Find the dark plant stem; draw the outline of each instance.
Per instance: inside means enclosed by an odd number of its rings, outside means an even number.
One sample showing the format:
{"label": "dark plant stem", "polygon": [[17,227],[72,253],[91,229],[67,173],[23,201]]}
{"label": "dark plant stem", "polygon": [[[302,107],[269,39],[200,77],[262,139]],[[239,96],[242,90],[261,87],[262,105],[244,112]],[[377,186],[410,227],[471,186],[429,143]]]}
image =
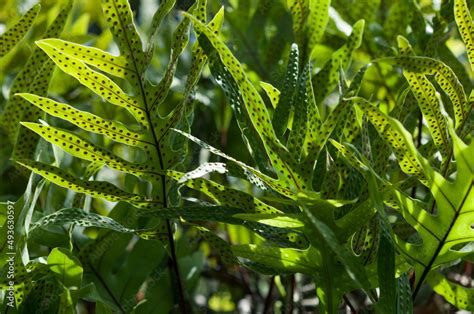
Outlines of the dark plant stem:
{"label": "dark plant stem", "polygon": [[117,299],[112,292],[104,280],[94,267],[89,263],[88,262],[88,266],[94,274],[94,275],[99,281],[111,298],[112,300],[116,305],[119,309],[121,313],[125,314],[126,312],[125,310]]}
{"label": "dark plant stem", "polygon": [[182,283],[176,252],[171,224],[171,223],[167,218],[166,222],[167,232],[170,248],[170,255],[171,253],[170,259],[171,267],[174,273],[176,278],[176,282],[178,290],[178,301],[181,309],[183,313],[191,313],[186,310],[187,306],[186,305],[186,301],[184,293],[184,287]]}
{"label": "dark plant stem", "polygon": [[288,286],[288,290],[287,294],[286,303],[285,313],[288,314],[289,314],[293,313],[294,303],[294,294],[296,281],[295,279],[295,275],[291,275],[290,277],[290,281]]}
{"label": "dark plant stem", "polygon": [[[174,274],[177,285],[178,300],[180,308],[183,313],[188,313],[186,304],[185,295],[178,263],[176,253],[174,241],[173,233],[170,220],[166,218],[165,222],[167,230],[167,234],[169,247],[170,251],[170,262],[172,270]],[[160,168],[165,171],[164,166],[163,159],[160,148],[158,138],[153,127],[151,127],[151,132],[153,136],[154,144],[155,149],[159,160]],[[167,193],[166,186],[166,179],[164,175],[161,175],[163,205],[164,209],[168,207]],[[146,115],[150,126],[153,126],[151,115],[148,106],[146,105]],[[144,92],[143,84],[139,84],[143,95],[145,95],[145,90]],[[146,102],[146,98],[145,96],[143,98]]]}
{"label": "dark plant stem", "polygon": [[273,294],[275,283],[275,276],[272,276],[270,280],[268,293],[264,304],[263,314],[271,313],[271,307],[273,299]]}
{"label": "dark plant stem", "polygon": [[[133,53],[132,46],[126,32],[123,32],[123,34],[128,46],[132,52],[132,56],[131,59],[133,68],[137,76],[140,93],[142,99],[145,107],[146,118],[150,128],[156,153],[158,157],[160,169],[165,171],[164,166],[163,157],[160,148],[160,144],[153,125],[153,120],[151,114],[152,104],[149,104],[147,95],[145,91],[144,83],[144,74],[141,67],[138,66],[137,61]],[[190,313],[186,311],[186,304],[182,282],[178,262],[176,256],[173,233],[171,227],[170,221],[166,218],[165,222],[167,227],[167,232],[170,251],[171,264],[173,272],[176,278],[178,290],[178,300],[180,308],[183,313]],[[168,208],[166,184],[166,179],[164,175],[161,175],[163,206],[164,208]],[[126,29],[129,25],[125,25],[121,18],[119,18],[120,25],[122,29]],[[118,12],[115,1],[112,2]]]}
{"label": "dark plant stem", "polygon": [[347,296],[348,295],[343,295],[343,297],[344,301],[349,308],[350,308],[352,314],[353,313],[357,313],[356,309],[355,308],[352,304]]}
{"label": "dark plant stem", "polygon": [[[441,240],[440,240],[435,252],[432,257],[429,263],[426,265],[418,283],[413,294],[413,300],[415,299],[423,283],[431,269],[431,268],[440,252],[444,245],[450,233],[460,214],[460,212],[456,211],[455,215],[447,231]],[[458,208],[462,208],[467,200],[470,190],[468,190],[464,198],[461,202]],[[469,188],[472,189],[472,186]]]}
{"label": "dark plant stem", "polygon": [[[119,301],[115,296],[108,286],[107,284],[100,274],[94,267],[92,264],[87,261],[87,265],[98,280],[101,284],[114,303],[119,309],[122,314],[125,314],[126,312],[123,308]],[[80,248],[71,236],[71,241],[74,248],[79,252]]]}

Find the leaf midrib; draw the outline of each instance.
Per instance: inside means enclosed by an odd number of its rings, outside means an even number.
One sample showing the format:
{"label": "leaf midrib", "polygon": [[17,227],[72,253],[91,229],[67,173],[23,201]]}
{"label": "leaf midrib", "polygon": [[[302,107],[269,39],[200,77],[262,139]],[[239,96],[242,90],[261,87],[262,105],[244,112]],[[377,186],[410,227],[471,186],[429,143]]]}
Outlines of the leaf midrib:
{"label": "leaf midrib", "polygon": [[[415,298],[418,293],[422,283],[428,274],[431,270],[432,266],[435,262],[440,252],[443,248],[447,242],[446,240],[451,232],[453,228],[456,223],[458,218],[461,214],[461,210],[466,202],[468,196],[472,190],[473,184],[471,183],[470,187],[466,192],[462,200],[457,209],[455,209],[455,214],[450,224],[450,225],[445,234],[439,243],[431,259],[424,269],[413,295]],[[442,191],[442,189],[439,190]]]}

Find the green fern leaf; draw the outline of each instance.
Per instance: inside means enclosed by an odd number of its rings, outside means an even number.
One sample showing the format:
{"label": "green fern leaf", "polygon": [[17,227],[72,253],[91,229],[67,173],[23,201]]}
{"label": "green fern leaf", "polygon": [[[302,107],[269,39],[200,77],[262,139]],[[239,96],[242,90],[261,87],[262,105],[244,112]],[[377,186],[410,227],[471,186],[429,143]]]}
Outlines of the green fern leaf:
{"label": "green fern leaf", "polygon": [[454,0],[454,12],[455,18],[459,31],[466,46],[468,57],[470,61],[471,67],[474,71],[474,25],[466,0]]}
{"label": "green fern leaf", "polygon": [[114,185],[108,182],[94,181],[87,181],[76,178],[59,168],[34,161],[26,160],[17,160],[18,163],[32,171],[40,175],[59,186],[69,189],[78,193],[84,193],[94,197],[102,198],[113,202],[124,201],[141,208],[152,208],[161,205],[162,202],[154,200],[149,200],[142,196],[135,194],[126,192],[118,188]]}
{"label": "green fern leaf", "polygon": [[237,165],[246,170],[250,172],[254,175],[260,179],[267,185],[276,191],[286,196],[291,198],[295,198],[295,195],[287,188],[279,185],[278,181],[273,178],[268,176],[269,175],[264,174],[256,169],[249,166],[244,163],[239,161],[232,157],[225,154],[219,150],[203,142],[190,134],[188,134],[179,130],[174,130],[179,133],[200,146],[201,147],[208,150],[214,154],[233,162]]}
{"label": "green fern leaf", "polygon": [[364,20],[360,20],[353,25],[352,33],[345,44],[335,52],[333,54],[331,58],[317,74],[313,78],[313,86],[315,93],[316,104],[322,103],[324,99],[333,89],[337,84],[339,80],[339,69],[341,68],[346,69],[351,61],[354,50],[355,50],[361,46],[365,23]]}
{"label": "green fern leaf", "polygon": [[248,245],[236,245],[232,246],[232,252],[237,256],[264,265],[266,269],[278,274],[293,273],[313,274],[316,271],[315,264],[316,259],[310,258],[306,252],[292,249],[274,247],[265,245],[258,245],[250,244]]}
{"label": "green fern leaf", "polygon": [[299,52],[297,44],[292,44],[290,53],[281,96],[276,106],[272,119],[272,123],[276,134],[281,141],[283,140],[283,136],[287,129],[290,115],[293,105],[293,100],[299,76]]}
{"label": "green fern leaf", "polygon": [[264,82],[260,82],[260,85],[267,95],[271,102],[274,109],[276,108],[278,103],[279,103],[280,97],[281,92],[275,87],[272,84]]}
{"label": "green fern leaf", "polygon": [[[435,144],[439,149],[445,152],[449,152],[449,143],[446,118],[442,115],[441,108],[440,99],[437,97],[435,88],[425,75],[406,71],[404,71],[404,75],[408,82],[414,95],[417,100],[422,113],[427,122],[431,134]],[[400,53],[403,56],[412,55],[413,53],[411,46],[405,38],[400,37],[398,38]]]}
{"label": "green fern leaf", "polygon": [[66,55],[92,66],[116,77],[125,78],[133,72],[134,72],[133,68],[124,56],[115,56],[107,52],[97,48],[83,45],[55,38],[49,38],[37,42],[38,46],[44,50],[47,53],[53,54],[59,51],[62,55]]}
{"label": "green fern leaf", "polygon": [[130,73],[129,80],[135,80],[139,79],[138,74],[144,72],[144,68],[146,64],[146,59],[143,51],[142,42],[136,29],[133,19],[132,13],[129,2],[125,0],[103,0],[102,5],[104,14],[107,21],[110,26],[110,30],[117,42],[120,53],[126,60],[130,60],[131,66],[135,73]]}
{"label": "green fern leaf", "polygon": [[307,24],[307,31],[309,35],[308,45],[309,57],[313,54],[315,46],[320,42],[322,38],[327,24],[329,20],[329,12],[330,0],[309,0],[309,12]]}
{"label": "green fern leaf", "polygon": [[394,192],[404,217],[418,232],[423,241],[421,245],[409,243],[397,238],[397,245],[415,267],[417,274],[415,295],[420,287],[420,283],[426,278],[432,269],[453,261],[470,253],[470,250],[463,251],[453,249],[454,246],[464,245],[474,239],[471,224],[471,213],[474,209],[474,192],[473,188],[474,176],[474,163],[471,157],[474,152],[474,144],[472,143],[468,146],[462,142],[450,126],[450,131],[454,148],[454,156],[456,160],[457,168],[456,178],[452,181],[444,178],[441,174],[432,169],[426,161],[424,161],[424,170],[433,178],[428,186],[431,191],[436,202],[437,214],[431,214],[416,202],[398,192]]}
{"label": "green fern leaf", "polygon": [[423,184],[428,185],[432,178],[426,176],[422,162],[423,158],[416,149],[413,143],[411,136],[398,121],[381,112],[378,108],[374,106],[367,101],[361,98],[353,98],[357,105],[368,117],[370,121],[380,135],[390,147],[395,155],[401,168],[405,173],[416,176]]}
{"label": "green fern leaf", "polygon": [[158,31],[162,22],[172,9],[174,7],[176,0],[165,0],[160,3],[158,10],[154,13],[151,26],[150,31],[148,38],[146,52],[145,54],[147,58],[147,64],[151,63],[151,60],[154,50],[157,37]]}
{"label": "green fern leaf", "polygon": [[258,234],[273,243],[286,248],[306,249],[310,245],[308,241],[302,233],[298,231],[285,228],[275,227],[271,225],[258,222],[249,221],[239,218],[239,215],[245,213],[243,209],[225,206],[195,206],[191,207],[169,208],[164,209],[150,210],[140,212],[139,215],[143,217],[155,217],[171,219],[181,218],[190,222],[203,221],[211,221],[227,223],[228,224],[241,225]]}
{"label": "green fern leaf", "polygon": [[433,272],[428,276],[427,281],[434,291],[445,298],[446,301],[453,305],[457,308],[461,310],[474,311],[474,289],[472,288],[465,287],[459,284],[452,282],[447,279],[441,274],[437,272]]}
{"label": "green fern leaf", "polygon": [[303,45],[305,38],[305,23],[307,19],[309,12],[308,4],[309,0],[287,0],[287,4],[290,10],[293,22],[293,32],[298,43],[301,47]]}
{"label": "green fern leaf", "polygon": [[37,228],[53,225],[60,225],[71,224],[86,227],[96,227],[109,229],[121,233],[133,233],[144,239],[151,239],[161,236],[157,233],[155,233],[154,229],[138,230],[127,228],[117,222],[111,218],[92,213],[88,213],[80,209],[74,208],[65,208],[43,217],[32,225],[32,231]]}
{"label": "green fern leaf", "polygon": [[219,204],[225,205],[237,208],[243,208],[248,213],[261,213],[272,214],[281,213],[281,211],[244,192],[226,187],[213,181],[202,178],[186,178],[186,174],[169,170],[167,175],[191,188],[199,191],[208,196]]}
{"label": "green fern leaf", "polygon": [[295,162],[299,162],[306,138],[308,126],[307,123],[308,119],[309,95],[307,88],[308,86],[307,82],[310,75],[310,67],[308,66],[304,69],[299,81],[298,89],[295,95],[294,104],[294,111],[292,127],[291,131],[289,135],[287,145],[288,151],[292,152]]}
{"label": "green fern leaf", "polygon": [[[5,130],[10,141],[15,146],[12,154],[13,158],[32,158],[38,139],[39,138],[28,130],[20,127],[20,121],[35,121],[43,116],[41,110],[30,106],[27,101],[13,96],[19,92],[28,92],[40,95],[46,95],[54,68],[54,64],[39,48],[34,48],[31,54],[22,70],[16,77],[10,89],[10,97],[4,112],[1,117],[0,124]],[[57,37],[61,34],[72,7],[72,3],[70,0],[59,13],[55,19],[45,32],[44,37]]]}
{"label": "green fern leaf", "polygon": [[16,94],[22,97],[45,112],[52,116],[58,117],[71,123],[87,131],[103,135],[117,142],[133,146],[142,146],[152,144],[152,139],[148,133],[137,133],[130,130],[124,125],[118,122],[110,120],[107,120],[85,111],[80,111],[69,105],[57,102],[48,98],[42,97],[36,95],[24,93]]}
{"label": "green fern leaf", "polygon": [[196,227],[200,236],[206,240],[212,248],[216,249],[218,253],[221,257],[223,261],[226,265],[239,265],[240,263],[236,256],[234,254],[230,245],[224,240],[207,229],[203,227]]}
{"label": "green fern leaf", "polygon": [[21,18],[17,23],[12,26],[5,32],[0,36],[0,57],[4,56],[12,50],[21,40],[26,34],[32,26],[35,21],[40,9],[40,5],[38,4],[27,11]]}
{"label": "green fern leaf", "polygon": [[66,73],[76,78],[79,82],[110,103],[127,109],[144,128],[150,128],[146,120],[146,112],[143,104],[128,95],[115,83],[105,75],[91,69],[83,62],[77,59],[70,57],[61,51],[61,48],[55,46],[56,42],[46,41],[38,41],[37,44],[56,64],[62,70]]}
{"label": "green fern leaf", "polygon": [[432,75],[439,85],[449,97],[452,103],[455,117],[455,124],[456,130],[463,126],[469,115],[472,106],[469,106],[464,90],[455,73],[445,64],[441,61],[426,57],[408,56],[401,56],[403,57],[392,58],[393,62],[410,72],[427,75]]}
{"label": "green fern leaf", "polygon": [[[288,189],[299,190],[306,185],[301,181],[304,177],[300,174],[294,173],[288,162],[288,158],[284,158],[287,154],[285,149],[278,139],[271,125],[268,112],[263,101],[255,87],[252,84],[245,73],[242,66],[214,32],[193,17],[188,15],[193,22],[197,32],[205,36],[216,50],[222,62],[227,68],[231,74],[237,85],[245,105],[242,110],[246,111],[254,128],[262,139],[263,144],[269,160],[272,166],[276,171],[281,185]],[[292,194],[287,192],[288,196]]]}

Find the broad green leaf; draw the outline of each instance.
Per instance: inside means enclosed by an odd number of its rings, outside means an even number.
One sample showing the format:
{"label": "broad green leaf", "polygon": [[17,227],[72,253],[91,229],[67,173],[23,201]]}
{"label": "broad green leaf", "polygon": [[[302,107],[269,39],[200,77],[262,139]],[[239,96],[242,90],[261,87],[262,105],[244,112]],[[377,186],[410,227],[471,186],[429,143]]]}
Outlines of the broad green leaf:
{"label": "broad green leaf", "polygon": [[270,269],[271,269],[278,273],[297,273],[312,274],[316,271],[315,264],[318,265],[317,260],[310,259],[306,251],[302,251],[284,248],[274,247],[272,246],[247,244],[249,245],[236,245],[232,246],[232,252],[237,256],[263,265]]}
{"label": "broad green leaf", "polygon": [[83,272],[82,266],[77,258],[69,251],[63,248],[54,248],[48,256],[47,262],[50,269],[55,275],[60,282],[66,287],[69,288],[73,287],[80,288],[82,280]]}
{"label": "broad green leaf", "polygon": [[308,247],[308,241],[301,232],[289,229],[276,227],[258,222],[247,221],[238,217],[237,215],[245,213],[244,209],[227,206],[195,206],[191,207],[186,207],[149,210],[140,212],[138,216],[147,217],[155,217],[171,219],[180,218],[191,222],[202,221],[214,221],[237,225],[241,225],[258,234],[268,240],[283,247],[288,247],[300,249],[304,249]]}
{"label": "broad green leaf", "polygon": [[437,272],[433,272],[428,276],[427,281],[434,291],[444,297],[446,301],[455,306],[457,309],[469,311],[474,311],[474,289],[472,288],[465,287],[457,283],[449,281],[445,276]]}
{"label": "broad green leaf", "polygon": [[474,72],[474,25],[471,14],[467,5],[467,0],[454,0],[454,13],[456,22],[460,33],[465,44],[469,60],[470,60],[471,68]]}
{"label": "broad green leaf", "polygon": [[7,29],[7,31],[0,35],[0,57],[4,56],[9,52],[19,43],[29,30],[32,26],[35,21],[41,6],[37,4],[30,9],[23,15],[19,21],[12,26]]}
{"label": "broad green leaf", "polygon": [[[456,161],[457,171],[454,180],[447,179],[426,164],[426,172],[430,172],[433,179],[428,186],[436,202],[437,214],[431,214],[418,203],[396,191],[395,194],[402,211],[404,217],[417,231],[422,240],[422,244],[409,243],[397,238],[397,245],[415,267],[416,272],[416,284],[415,295],[419,290],[422,282],[429,274],[431,270],[469,254],[470,250],[461,250],[461,247],[474,239],[474,232],[471,227],[473,220],[472,212],[474,212],[474,192],[473,188],[474,176],[474,161],[471,157],[474,153],[474,143],[467,145],[458,137],[450,125],[450,131],[454,148],[454,157]],[[457,251],[454,247],[458,247]]]}

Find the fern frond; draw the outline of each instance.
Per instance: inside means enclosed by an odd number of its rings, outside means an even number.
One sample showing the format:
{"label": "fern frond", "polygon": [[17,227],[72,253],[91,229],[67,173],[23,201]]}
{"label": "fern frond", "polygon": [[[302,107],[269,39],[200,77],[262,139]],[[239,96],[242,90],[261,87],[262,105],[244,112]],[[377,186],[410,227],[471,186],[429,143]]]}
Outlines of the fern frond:
{"label": "fern frond", "polygon": [[[22,70],[16,77],[10,89],[10,97],[4,112],[1,117],[0,124],[5,130],[9,140],[14,146],[12,157],[17,159],[22,158],[32,158],[38,139],[39,138],[28,130],[20,127],[20,121],[35,121],[43,117],[42,111],[34,107],[32,108],[27,101],[14,95],[20,92],[27,92],[39,95],[46,95],[54,68],[54,64],[42,50],[35,47]],[[55,37],[60,36],[68,17],[72,7],[72,2],[68,1],[48,28],[42,38]]]}
{"label": "fern frond", "polygon": [[360,20],[353,25],[352,32],[347,41],[343,46],[333,53],[330,60],[326,62],[324,66],[313,78],[313,86],[315,94],[315,99],[317,104],[322,103],[325,97],[332,91],[339,81],[339,70],[342,66],[344,70],[350,64],[354,50],[360,47],[364,30],[365,22],[364,20]]}
{"label": "fern frond", "polygon": [[41,6],[38,4],[31,8],[22,16],[20,20],[8,29],[7,31],[0,35],[0,57],[4,56],[12,50],[22,39],[27,33],[34,23],[39,12]]}
{"label": "fern frond", "polygon": [[474,71],[474,25],[471,14],[467,5],[466,0],[454,0],[454,12],[456,23],[458,27],[459,31],[466,46],[468,57],[470,61],[471,67]]}

